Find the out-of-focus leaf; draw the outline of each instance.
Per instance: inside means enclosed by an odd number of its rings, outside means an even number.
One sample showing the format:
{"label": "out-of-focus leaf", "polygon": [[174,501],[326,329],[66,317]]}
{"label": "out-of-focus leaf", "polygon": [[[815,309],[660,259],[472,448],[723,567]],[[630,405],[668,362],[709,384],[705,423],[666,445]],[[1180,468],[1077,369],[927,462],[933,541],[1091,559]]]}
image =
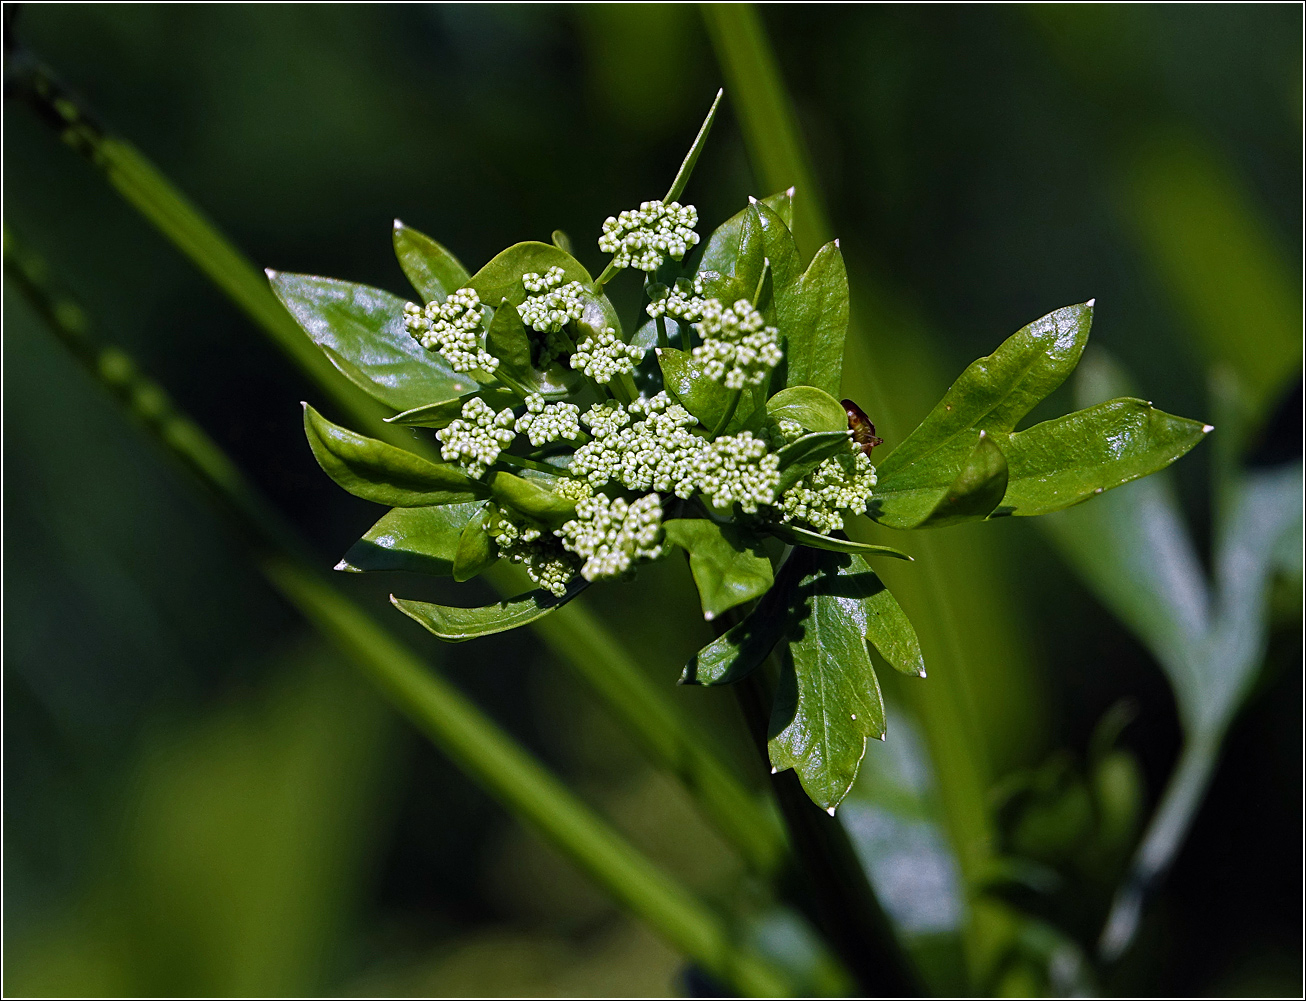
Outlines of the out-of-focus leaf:
{"label": "out-of-focus leaf", "polygon": [[845,410],[840,402],[822,390],[812,386],[793,386],[779,391],[767,401],[767,414],[771,419],[796,421],[809,431],[818,432],[833,432],[848,429],[848,420]]}
{"label": "out-of-focus leaf", "polygon": [[758,542],[733,525],[721,525],[706,519],[672,519],[663,523],[667,539],[685,550],[689,555],[690,568],[699,592],[704,618],[710,621],[723,612],[765,594],[774,582],[771,563],[761,552]]}
{"label": "out-of-focus leaf", "polygon": [[[664,386],[671,397],[682,404],[689,413],[696,417],[704,428],[714,429],[728,410],[734,392],[708,376],[702,365],[694,360],[690,352],[671,348],[657,350],[657,359],[663,375]],[[765,407],[766,389],[765,384],[745,387],[735,412],[726,426],[723,433],[734,433],[749,423]]]}
{"label": "out-of-focus leaf", "polygon": [[[1092,316],[1092,301],[1054,311],[1014,333],[993,353],[970,364],[926,418],[879,466],[881,481],[895,477],[910,466],[930,458],[932,465],[946,467],[953,463],[948,481],[960,466],[960,458],[971,450],[974,430],[1009,433],[1026,414],[1065,380],[1076,364],[1088,337]],[[937,457],[941,453],[949,458],[941,462]],[[1010,463],[1011,454],[1003,447]]]}
{"label": "out-of-focus leaf", "polygon": [[823,390],[832,396],[838,396],[841,387],[844,346],[849,316],[849,295],[846,271],[837,240],[819,249],[805,273],[783,294],[777,297],[777,323],[784,343],[786,387],[809,385]]}
{"label": "out-of-focus leaf", "polygon": [[768,744],[774,768],[794,768],[809,796],[831,814],[853,784],[869,736],[885,736],[884,705],[866,645],[868,639],[895,670],[918,675],[924,672],[918,639],[890,593],[860,557],[801,549],[794,558],[803,574],[798,586],[798,600],[803,603],[790,630],[785,661],[771,719]]}
{"label": "out-of-focus leaf", "polygon": [[304,408],[305,432],[315,457],[322,468],[338,485],[358,497],[396,507],[416,507],[467,502],[488,494],[485,484],[472,479],[455,466],[430,462],[400,448],[355,433],[331,423],[305,403]]}
{"label": "out-of-focus leaf", "polygon": [[455,581],[462,582],[472,579],[495,563],[498,558],[497,548],[486,529],[486,513],[484,509],[468,521],[460,534],[451,571]]}
{"label": "out-of-focus leaf", "polygon": [[878,484],[866,514],[881,524],[900,529],[937,527],[988,517],[1001,501],[1008,488],[1009,470],[1005,457],[989,435],[980,430],[976,444],[951,482],[942,486],[939,482],[947,472],[943,469],[934,469],[935,481],[915,486],[907,486],[914,476],[923,479],[930,468],[924,464],[911,467],[897,478]]}
{"label": "out-of-focus leaf", "polygon": [[354,572],[398,570],[445,576],[452,574],[462,529],[484,509],[484,501],[470,503],[420,507],[396,507],[386,514],[359,540],[351,546],[335,569]]}
{"label": "out-of-focus leaf", "polygon": [[498,503],[511,508],[550,527],[558,527],[575,516],[576,502],[567,498],[536,482],[502,471],[493,472],[488,481],[489,492]]}
{"label": "out-of-focus leaf", "polygon": [[478,397],[497,411],[521,403],[518,395],[509,389],[491,387],[478,390],[453,399],[447,400],[406,411],[387,419],[388,422],[412,427],[443,428],[460,416],[465,404]]}
{"label": "out-of-focus leaf", "polygon": [[778,452],[781,475],[776,494],[783,493],[819,466],[825,459],[846,448],[851,434],[845,429],[841,431],[810,433],[784,446]]}
{"label": "out-of-focus leaf", "polygon": [[768,525],[766,530],[771,534],[791,545],[808,547],[832,552],[854,554],[865,556],[882,556],[911,561],[912,557],[891,547],[857,542],[825,535],[792,525]]}
{"label": "out-of-focus leaf", "polygon": [[422,299],[423,304],[434,301],[443,302],[449,295],[465,286],[470,276],[468,271],[450,251],[425,234],[404,224],[396,218],[393,230],[394,249],[402,270]]}
{"label": "out-of-focus leaf", "polygon": [[268,271],[271,286],[288,311],[342,373],[371,396],[401,412],[468,393],[477,386],[470,377],[453,372],[441,355],[422,348],[403,327],[403,299],[385,291],[364,285],[313,276]]}
{"label": "out-of-focus leaf", "polygon": [[582,578],[571,584],[564,596],[556,597],[546,590],[540,589],[492,605],[472,608],[455,607],[391,597],[391,601],[397,608],[441,639],[452,642],[460,642],[517,628],[537,620],[567,603],[589,585]]}
{"label": "out-of-focus leaf", "polygon": [[720,88],[672,184],[663,200],[664,204],[677,200],[684,191],[699,157],[706,143],[724,92]]}

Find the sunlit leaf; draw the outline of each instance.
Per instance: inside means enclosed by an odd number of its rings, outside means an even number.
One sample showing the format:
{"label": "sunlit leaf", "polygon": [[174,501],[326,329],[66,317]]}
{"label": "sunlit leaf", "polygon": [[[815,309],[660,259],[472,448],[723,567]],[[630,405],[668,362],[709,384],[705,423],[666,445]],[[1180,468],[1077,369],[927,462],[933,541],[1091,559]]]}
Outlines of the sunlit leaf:
{"label": "sunlit leaf", "polygon": [[814,257],[807,270],[776,302],[777,322],[784,344],[786,386],[810,385],[836,396],[840,393],[844,347],[849,315],[849,295],[846,269],[836,240],[821,248]]}
{"label": "sunlit leaf", "polygon": [[405,571],[445,576],[451,575],[462,530],[484,507],[483,501],[468,503],[421,507],[396,507],[386,514],[360,539],[350,547],[335,569],[353,572],[376,571]]}
{"label": "sunlit leaf", "polygon": [[767,414],[771,419],[796,421],[809,431],[828,432],[848,430],[848,418],[842,404],[823,390],[810,386],[793,386],[779,391],[767,401]]}
{"label": "sunlit leaf", "polygon": [[846,450],[850,435],[846,428],[840,431],[810,433],[784,446],[778,452],[781,475],[776,494],[781,494],[814,470],[826,459],[842,450]]}
{"label": "sunlit leaf", "polygon": [[318,463],[336,483],[349,492],[364,499],[397,507],[415,507],[466,502],[485,496],[488,492],[485,485],[469,477],[455,466],[433,463],[397,447],[362,436],[327,421],[311,407],[304,404],[304,430]]}
{"label": "sunlit leaf", "polygon": [[397,608],[441,639],[452,642],[460,642],[517,628],[535,621],[567,603],[589,585],[582,579],[577,579],[562,597],[556,597],[546,590],[539,589],[493,605],[469,608],[449,606],[391,597],[391,601]]}
{"label": "sunlit leaf", "polygon": [[486,350],[500,361],[494,373],[506,382],[529,385],[535,381],[535,373],[532,365],[531,346],[526,329],[516,306],[505,302],[496,308],[486,332]]}
{"label": "sunlit leaf", "polygon": [[487,482],[490,493],[497,502],[551,527],[558,527],[575,516],[576,502],[561,495],[535,481],[502,471],[496,471],[491,474]]}
{"label": "sunlit leaf", "polygon": [[467,270],[450,251],[428,236],[396,219],[393,230],[394,249],[402,270],[420,296],[423,304],[434,301],[443,302],[449,295],[465,286],[470,276]]}
{"label": "sunlit leaf", "polygon": [[758,542],[733,525],[720,525],[707,519],[672,519],[663,523],[668,541],[686,550],[689,555],[690,568],[699,592],[704,616],[709,621],[729,609],[759,597],[770,589],[774,579],[770,561],[761,552]]}
{"label": "sunlit leaf", "polygon": [[452,569],[452,575],[456,581],[462,582],[472,579],[495,563],[498,558],[497,548],[486,529],[486,510],[482,511],[468,521],[460,534]]}
{"label": "sunlit leaf", "polygon": [[[656,356],[662,372],[665,389],[673,399],[680,403],[708,430],[715,429],[728,410],[734,392],[710,377],[701,364],[695,361],[690,352],[671,348],[657,350]],[[766,389],[765,384],[745,387],[736,410],[724,429],[725,433],[734,433],[748,424],[765,407]]]}
{"label": "sunlit leaf", "polygon": [[663,200],[664,204],[677,200],[684,191],[699,157],[706,143],[724,93],[720,88],[672,184]]}
{"label": "sunlit leaf", "polygon": [[[867,512],[877,522],[900,529],[936,527],[988,517],[1001,502],[1008,488],[1009,470],[1007,461],[991,436],[982,431],[977,434],[977,441],[952,481],[941,487],[937,480],[921,486],[904,486],[904,475],[878,483]],[[924,473],[928,466],[924,462],[910,472]],[[947,475],[946,469],[935,472],[938,480]]]}
{"label": "sunlit leaf", "polygon": [[442,356],[421,347],[409,334],[403,324],[403,299],[385,291],[364,285],[313,276],[268,271],[272,288],[293,317],[344,375],[375,398],[401,412],[473,391],[477,384],[468,376],[454,373]]}

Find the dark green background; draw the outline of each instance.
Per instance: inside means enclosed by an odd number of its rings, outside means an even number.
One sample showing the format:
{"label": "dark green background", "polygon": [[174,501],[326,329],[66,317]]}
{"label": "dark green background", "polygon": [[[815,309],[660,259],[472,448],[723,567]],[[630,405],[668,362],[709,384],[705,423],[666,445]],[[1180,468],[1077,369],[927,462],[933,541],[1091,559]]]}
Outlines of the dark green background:
{"label": "dark green background", "polygon": [[[268,590],[202,497],[127,423],[13,295],[5,295],[5,989],[22,993],[659,993],[674,983],[679,959],[611,908],[382,707]],[[1095,340],[1125,362],[1148,398],[1170,413],[1207,417],[1206,365],[1220,358],[1256,373],[1259,358],[1300,355],[1301,9],[1290,5],[1142,7],[763,7],[853,277],[853,305],[872,296],[902,321],[876,337],[912,339],[946,376],[1050,308],[1097,297]],[[474,267],[508,243],[566,229],[592,268],[602,218],[663,191],[721,78],[692,6],[50,6],[23,10],[21,38],[183,188],[260,265],[406,289],[389,247],[392,217],[432,233]],[[226,301],[23,106],[5,107],[5,220],[53,265],[107,337],[126,346],[251,473],[332,564],[379,512],[336,489],[315,467],[300,431],[298,401],[324,402]],[[1234,731],[1210,797],[1120,982],[1146,994],[1300,990],[1301,685],[1298,595],[1282,599],[1267,674]],[[526,633],[444,649],[395,614],[391,623],[653,854],[705,895],[736,892],[736,865],[667,780],[648,772],[620,731]],[[1125,735],[1156,795],[1178,748],[1173,701],[1152,660],[1093,600],[1028,524],[992,525],[1009,600],[1028,630],[1039,731],[994,737],[1011,768],[1063,747],[1081,753],[1095,722],[1122,695],[1137,698],[1141,714]],[[704,635],[686,572],[669,563],[594,600],[667,686]],[[710,228],[756,191],[728,100],[687,196]],[[1285,401],[1262,435],[1262,462],[1300,454],[1300,376],[1266,380],[1266,400]],[[704,720],[743,771],[754,768],[727,695],[680,688],[673,697]],[[348,590],[381,609],[387,591],[432,598],[451,594],[442,582],[346,579]],[[1208,534],[1201,448],[1176,468],[1195,533]],[[891,444],[909,429],[879,426]]]}

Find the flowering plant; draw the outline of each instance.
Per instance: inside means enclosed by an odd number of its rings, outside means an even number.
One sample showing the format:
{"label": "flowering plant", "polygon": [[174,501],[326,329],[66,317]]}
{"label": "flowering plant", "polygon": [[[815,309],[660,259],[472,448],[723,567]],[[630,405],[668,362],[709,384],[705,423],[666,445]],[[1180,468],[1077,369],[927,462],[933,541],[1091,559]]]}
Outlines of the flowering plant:
{"label": "flowering plant", "polygon": [[[473,275],[438,242],[396,221],[395,253],[421,300],[410,302],[375,288],[311,276],[269,273],[283,303],[342,373],[396,412],[393,423],[434,432],[443,462],[437,463],[335,425],[305,405],[305,431],[319,464],[345,490],[393,508],[343,557],[338,570],[404,569],[471,579],[502,559],[521,565],[539,588],[498,605],[470,609],[392,598],[398,608],[444,640],[462,641],[524,625],[559,608],[592,583],[625,578],[677,548],[686,552],[705,617],[724,627],[685,667],[682,683],[710,685],[739,681],[777,652],[781,667],[767,739],[773,770],[795,768],[808,795],[831,814],[852,785],[869,737],[885,736],[885,712],[867,644],[900,673],[926,675],[917,634],[868,561],[908,557],[892,548],[852,541],[842,531],[858,515],[901,530],[1058,510],[1168,465],[1195,445],[1210,428],[1125,397],[1016,432],[1016,425],[1071,373],[1087,341],[1093,302],[1062,308],[1025,327],[966,369],[926,419],[875,468],[876,428],[856,404],[839,398],[850,296],[838,241],[823,246],[805,267],[791,232],[794,191],[755,200],[701,241],[695,207],[679,202],[712,125],[720,94],[666,196],[606,220],[598,243],[610,261],[596,280],[572,253],[566,236],[508,247]],[[644,272],[647,303],[639,324],[623,324],[603,288],[626,267]]]}

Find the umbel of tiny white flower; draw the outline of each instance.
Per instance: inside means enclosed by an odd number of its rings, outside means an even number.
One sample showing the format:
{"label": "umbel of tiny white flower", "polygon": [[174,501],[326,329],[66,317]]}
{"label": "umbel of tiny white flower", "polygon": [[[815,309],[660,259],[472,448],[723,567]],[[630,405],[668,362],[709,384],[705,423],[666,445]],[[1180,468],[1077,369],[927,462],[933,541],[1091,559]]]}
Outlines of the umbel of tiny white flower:
{"label": "umbel of tiny white flower", "polygon": [[707,299],[701,306],[701,319],[693,325],[703,341],[692,350],[694,359],[702,363],[705,375],[733,390],[742,389],[746,384],[759,384],[783,357],[777,328],[766,325],[762,315],[746,300],[739,300],[729,308],[715,299]]}
{"label": "umbel of tiny white flower", "polygon": [[577,405],[564,402],[546,405],[542,395],[532,393],[526,400],[527,413],[517,419],[515,426],[516,432],[526,434],[532,446],[538,447],[548,443],[565,439],[574,441],[580,439],[582,434],[579,422],[580,409]]}
{"label": "umbel of tiny white flower", "polygon": [[577,501],[577,517],[565,523],[558,532],[565,548],[576,554],[584,561],[580,573],[589,581],[619,576],[627,572],[635,560],[655,560],[662,555],[661,501],[656,493],[650,493],[632,502],[619,498],[613,500],[600,493]]}
{"label": "umbel of tiny white flower", "polygon": [[583,287],[580,282],[574,281],[563,285],[564,271],[561,267],[553,266],[542,276],[537,273],[523,274],[523,283],[526,290],[536,294],[529,296],[517,308],[523,322],[537,332],[546,333],[556,333],[569,321],[580,319],[584,312]]}
{"label": "umbel of tiny white flower", "polygon": [[696,207],[675,202],[646,201],[636,210],[626,210],[604,222],[599,244],[601,251],[613,254],[612,266],[616,268],[631,266],[646,272],[656,271],[667,255],[679,261],[699,241],[694,229],[698,220]]}
{"label": "umbel of tiny white flower", "polygon": [[509,509],[493,509],[496,516],[491,519],[488,526],[501,557],[522,566],[532,581],[559,597],[565,593],[568,584],[579,570],[580,561],[574,554],[567,552],[556,537],[546,533],[538,526],[513,514]]}
{"label": "umbel of tiny white flower", "polygon": [[437,351],[445,357],[454,371],[461,373],[477,370],[493,372],[499,360],[484,350],[481,340],[484,318],[478,293],[471,288],[462,288],[449,295],[443,303],[431,302],[422,308],[411,302],[404,304],[404,324],[411,336],[425,349]]}
{"label": "umbel of tiny white flower", "polygon": [[453,421],[445,428],[437,432],[437,437],[442,443],[441,456],[446,461],[456,462],[473,477],[481,477],[497,459],[501,451],[509,446],[515,438],[515,419],[511,407],[497,413],[480,398],[474,398],[463,406],[461,418]]}
{"label": "umbel of tiny white flower", "polygon": [[783,520],[804,522],[819,532],[827,534],[843,529],[844,524],[841,512],[846,510],[858,515],[865,512],[877,480],[874,467],[858,445],[850,441],[848,451],[838,453],[826,459],[814,470],[784,493],[780,503]]}
{"label": "umbel of tiny white flower", "polygon": [[678,321],[693,322],[703,319],[703,309],[706,301],[703,297],[704,287],[702,276],[695,275],[692,285],[683,279],[678,279],[675,287],[659,298],[653,299],[646,307],[646,313],[651,317],[667,316]]}
{"label": "umbel of tiny white flower", "polygon": [[572,368],[581,372],[598,383],[609,383],[619,375],[633,372],[636,363],[644,356],[644,349],[624,342],[617,337],[615,328],[607,327],[602,330],[589,332],[573,353],[570,362]]}

